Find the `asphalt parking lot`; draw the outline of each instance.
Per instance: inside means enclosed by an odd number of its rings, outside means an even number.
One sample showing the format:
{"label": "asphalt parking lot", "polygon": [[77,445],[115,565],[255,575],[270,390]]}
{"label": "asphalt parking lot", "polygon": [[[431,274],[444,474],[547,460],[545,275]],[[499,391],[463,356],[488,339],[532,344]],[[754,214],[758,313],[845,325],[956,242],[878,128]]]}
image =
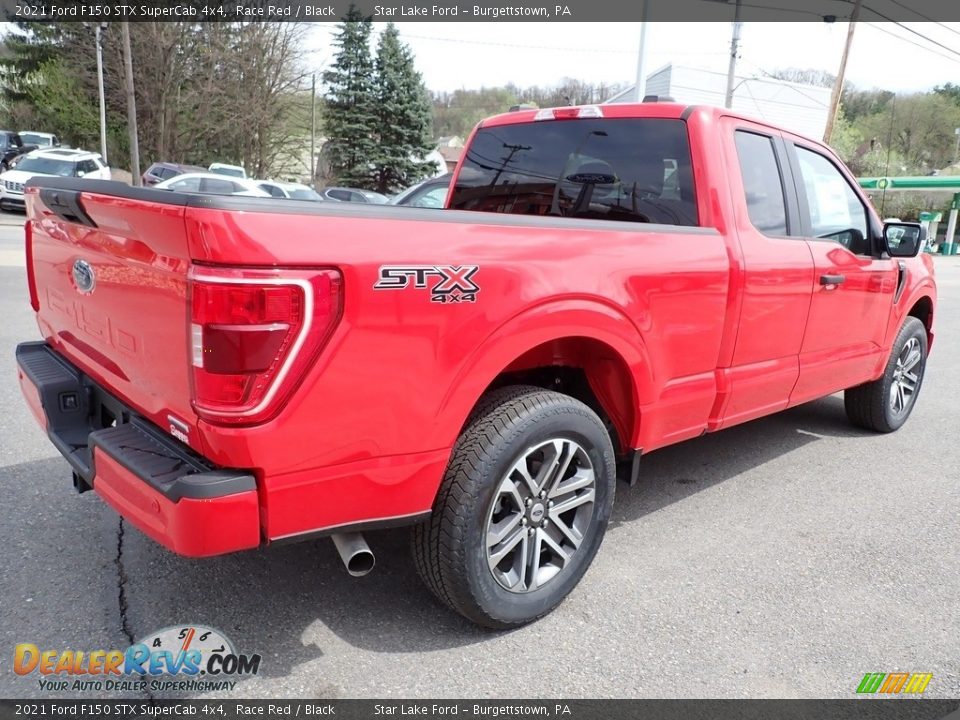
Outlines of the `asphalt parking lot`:
{"label": "asphalt parking lot", "polygon": [[221,629],[242,651],[262,653],[261,673],[234,688],[233,697],[347,698],[716,697],[851,697],[864,672],[931,672],[927,696],[960,697],[960,413],[960,257],[936,259],[940,295],[935,344],[917,409],[906,427],[889,437],[866,434],[848,427],[838,395],[652,454],[643,459],[641,484],[632,489],[620,486],[608,538],[580,587],[556,612],[532,626],[504,634],[480,630],[439,606],[415,577],[403,530],[369,536],[378,566],[366,579],[352,579],[345,573],[330,542],[323,540],[202,561],[179,559],[121,522],[93,493],[75,495],[68,468],[28,413],[17,386],[13,354],[16,343],[38,336],[27,298],[18,216],[0,217],[0,484],[3,499],[0,524],[0,697],[47,697],[33,677],[19,677],[11,671],[14,645],[27,641],[48,649],[119,649],[157,629],[193,622]]}

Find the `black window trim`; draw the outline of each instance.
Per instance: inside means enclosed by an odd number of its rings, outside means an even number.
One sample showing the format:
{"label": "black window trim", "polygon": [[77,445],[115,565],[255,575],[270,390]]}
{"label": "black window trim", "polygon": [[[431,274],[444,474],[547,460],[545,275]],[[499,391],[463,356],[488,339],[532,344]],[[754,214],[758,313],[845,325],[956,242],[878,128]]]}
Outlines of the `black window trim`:
{"label": "black window trim", "polygon": [[[734,150],[738,156],[737,170],[740,174],[741,186],[743,186],[743,175],[739,160],[739,152],[736,146],[736,133],[741,132],[769,139],[773,148],[774,158],[777,165],[784,202],[786,234],[781,235],[769,235],[754,226],[748,210],[747,220],[757,233],[767,238],[792,240],[798,237],[796,230],[799,226],[802,218],[799,208],[794,183],[794,178],[782,136],[762,131],[750,125],[735,125],[733,129]],[[744,202],[746,205],[745,189],[744,187]]]}
{"label": "black window trim", "polygon": [[[644,117],[633,117],[609,118],[628,120],[651,119],[677,120],[683,125],[686,151],[689,159],[690,185],[693,209],[696,222],[691,225],[676,223],[640,223],[629,221],[633,225],[656,225],[662,227],[677,228],[681,231],[693,228],[701,229],[712,227],[704,224],[704,208],[701,204],[701,199],[691,136],[689,118],[697,106],[688,105],[679,118],[663,117],[648,118]],[[454,199],[456,191],[456,181],[459,175],[459,170],[452,172],[447,188],[448,193],[442,207],[446,210],[456,210],[451,205]],[[474,130],[479,131],[485,127],[481,121]],[[513,215],[513,213],[488,213],[496,215]],[[610,220],[596,220],[602,223],[610,223]],[[434,208],[422,208],[430,211]],[[462,212],[478,212],[472,210]],[[486,126],[487,130],[492,126]]]}
{"label": "black window trim", "polygon": [[[828,155],[816,147],[786,139],[784,143],[788,159],[795,178],[796,193],[800,204],[801,236],[808,240],[838,244],[835,240],[828,238],[821,238],[814,235],[810,221],[809,203],[799,163],[799,158],[796,151],[798,147],[818,155],[831,164],[861,203],[865,214],[865,223],[868,231],[871,251],[869,257],[879,258],[884,255],[881,239],[882,230],[878,229],[871,212],[869,203],[857,185],[851,183],[846,172]],[[851,254],[860,257],[868,257],[852,251],[848,250]]]}

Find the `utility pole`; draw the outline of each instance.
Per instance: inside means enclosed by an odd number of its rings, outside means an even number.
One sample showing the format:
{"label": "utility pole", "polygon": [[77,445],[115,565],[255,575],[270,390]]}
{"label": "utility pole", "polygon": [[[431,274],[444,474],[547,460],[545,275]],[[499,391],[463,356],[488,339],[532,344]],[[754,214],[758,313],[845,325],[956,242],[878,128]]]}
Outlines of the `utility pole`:
{"label": "utility pole", "polygon": [[133,186],[140,186],[142,182],[140,171],[137,120],[131,46],[128,21],[121,22],[127,100],[128,128],[130,140],[130,151],[132,182]]}
{"label": "utility pole", "polygon": [[855,0],[848,27],[847,37],[841,59],[840,65],[833,89],[827,122],[823,138],[824,142],[829,145],[837,116],[844,83],[846,67],[855,29],[861,6],[863,0]]}
{"label": "utility pole", "polygon": [[647,47],[646,43],[648,8],[648,4],[649,0],[640,0],[640,36],[636,79],[635,88],[635,102],[641,102],[645,95],[646,81],[646,63]]}
{"label": "utility pole", "polygon": [[310,186],[314,188],[316,181],[316,165],[315,146],[316,124],[316,74],[312,74],[311,89],[311,130],[310,153]]}
{"label": "utility pole", "polygon": [[731,109],[733,101],[736,63],[738,56],[742,25],[740,20],[741,14],[741,0],[736,0],[735,11],[732,34],[730,56],[728,68],[726,93],[725,100],[725,108]]}
{"label": "utility pole", "polygon": [[107,154],[106,131],[106,117],[104,83],[102,53],[102,32],[106,27],[106,22],[96,24],[95,32],[97,68],[99,100],[101,154],[104,164],[109,165]]}

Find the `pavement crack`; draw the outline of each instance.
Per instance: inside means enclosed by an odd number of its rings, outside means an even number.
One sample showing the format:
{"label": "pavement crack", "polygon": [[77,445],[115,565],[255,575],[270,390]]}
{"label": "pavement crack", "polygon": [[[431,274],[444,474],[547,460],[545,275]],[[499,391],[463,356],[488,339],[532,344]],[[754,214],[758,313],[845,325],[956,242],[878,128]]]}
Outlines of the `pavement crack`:
{"label": "pavement crack", "polygon": [[[117,538],[117,550],[115,560],[117,575],[118,603],[119,611],[120,629],[131,646],[135,641],[133,630],[128,615],[128,605],[127,594],[128,578],[124,567],[123,556],[125,531],[124,519],[120,516],[118,525]],[[155,702],[156,698],[148,683],[143,692],[152,707]]]}
{"label": "pavement crack", "polygon": [[115,562],[117,572],[118,600],[120,620],[120,628],[123,633],[131,645],[135,642],[135,640],[128,616],[127,617],[128,605],[126,591],[128,581],[123,562],[123,545],[125,530],[123,518],[119,518],[117,538],[117,552]]}

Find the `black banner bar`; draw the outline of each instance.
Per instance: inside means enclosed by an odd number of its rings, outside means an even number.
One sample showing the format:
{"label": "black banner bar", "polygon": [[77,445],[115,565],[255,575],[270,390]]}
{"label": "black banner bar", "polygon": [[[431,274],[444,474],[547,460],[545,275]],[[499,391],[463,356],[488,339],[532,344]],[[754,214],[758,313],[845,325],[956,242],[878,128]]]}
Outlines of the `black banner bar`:
{"label": "black banner bar", "polygon": [[859,698],[847,700],[398,700],[148,700],[141,701],[77,700],[0,700],[0,720],[14,720],[54,718],[109,718],[121,720],[185,717],[205,718],[283,720],[290,718],[357,720],[433,720],[438,718],[464,720],[518,718],[554,718],[562,720],[791,720],[939,720],[960,718],[960,700],[896,699]]}
{"label": "black banner bar", "polygon": [[[101,21],[279,21],[322,22],[336,21],[343,17],[352,4],[375,20],[388,21],[528,22],[641,21],[643,13],[641,0],[501,0],[495,3],[487,0],[131,0],[0,0],[0,8],[8,20],[25,20],[78,22]],[[845,21],[851,17],[853,2],[847,0],[751,0],[741,5],[741,21],[804,22]],[[955,0],[863,0],[859,20],[870,22],[919,22],[960,21],[960,3]],[[646,21],[732,21],[735,4],[732,0],[646,0]]]}

